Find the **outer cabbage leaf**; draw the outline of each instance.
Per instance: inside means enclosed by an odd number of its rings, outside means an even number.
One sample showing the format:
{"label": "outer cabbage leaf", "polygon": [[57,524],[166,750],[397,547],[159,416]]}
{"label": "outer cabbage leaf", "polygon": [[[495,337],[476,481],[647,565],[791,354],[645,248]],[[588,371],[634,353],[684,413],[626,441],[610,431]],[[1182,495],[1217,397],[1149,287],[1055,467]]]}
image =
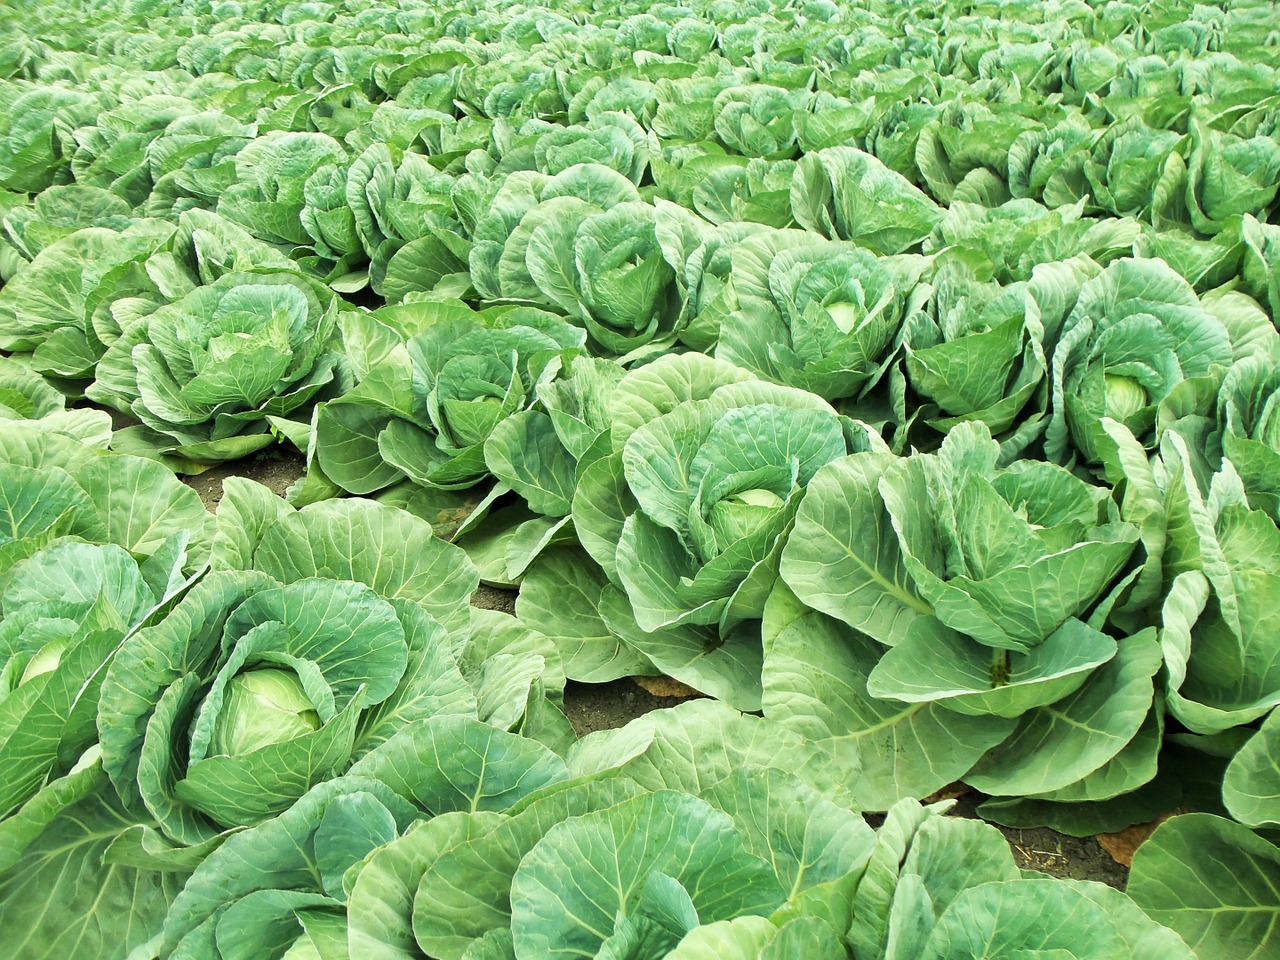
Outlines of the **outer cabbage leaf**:
{"label": "outer cabbage leaf", "polygon": [[[697,798],[659,791],[625,801],[613,807],[562,822],[551,828],[523,859],[512,880],[512,928],[516,957],[556,957],[594,951],[616,934],[619,925],[645,918],[645,896],[652,879],[664,875],[684,887],[698,922],[715,922],[748,913],[767,913],[782,900],[783,892],[766,863],[746,852],[731,820]],[[580,869],[586,861],[597,867],[591,871]]]}
{"label": "outer cabbage leaf", "polygon": [[1279,905],[1274,891],[1280,879],[1280,859],[1274,846],[1244,826],[1205,813],[1175,817],[1160,826],[1135,855],[1127,892],[1151,918],[1174,929],[1199,954],[1252,960],[1266,955],[1275,943]]}
{"label": "outer cabbage leaf", "polygon": [[162,870],[153,862],[142,864],[119,860],[112,855],[116,842],[137,827],[138,819],[119,804],[97,759],[90,755],[65,777],[49,784],[13,817],[0,824],[0,895],[0,916],[5,922],[7,948],[16,960],[42,960],[72,955],[90,960],[122,960],[133,949],[145,950],[159,932],[169,905],[181,889],[190,869]]}

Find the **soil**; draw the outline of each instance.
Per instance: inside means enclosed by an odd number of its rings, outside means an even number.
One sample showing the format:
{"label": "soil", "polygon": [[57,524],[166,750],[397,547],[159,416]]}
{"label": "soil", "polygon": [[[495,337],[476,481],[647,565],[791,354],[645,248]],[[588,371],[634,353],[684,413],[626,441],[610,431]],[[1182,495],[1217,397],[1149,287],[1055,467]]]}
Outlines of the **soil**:
{"label": "soil", "polygon": [[[625,678],[602,684],[584,684],[571,681],[566,688],[564,704],[567,717],[578,736],[597,730],[616,728],[645,713],[683,702],[697,695],[678,683],[654,683],[654,678]],[[1022,829],[998,827],[1009,842],[1018,866],[1063,878],[1099,881],[1123,890],[1129,870],[1114,859],[1095,838],[1074,838],[1045,828]],[[197,491],[208,508],[214,511],[222,496],[222,484],[228,476],[242,476],[258,481],[280,496],[306,471],[302,456],[282,447],[242,462],[221,466],[185,480]],[[481,585],[471,600],[475,606],[514,614],[516,591]],[[976,818],[975,808],[987,797],[960,784],[929,799],[956,799],[953,815]],[[868,822],[877,827],[882,817],[867,815]]]}
{"label": "soil", "polygon": [[[1020,868],[1036,870],[1059,878],[1100,881],[1123,891],[1129,871],[1111,856],[1094,837],[1080,838],[1064,835],[1046,828],[1019,829],[995,825],[1004,834],[1012,849],[1015,861]],[[971,791],[957,798],[953,815],[977,818],[975,808],[988,797],[976,791]]]}
{"label": "soil", "polygon": [[692,698],[687,696],[677,697],[656,696],[642,688],[636,680],[624,678],[607,683],[599,684],[568,683],[565,693],[565,712],[578,736],[599,730],[616,728],[641,715],[659,709],[673,706]]}
{"label": "soil", "polygon": [[230,463],[209,469],[201,474],[185,477],[184,481],[199,494],[207,509],[215,511],[221,499],[223,483],[227,478],[235,476],[245,477],[264,485],[278,496],[283,496],[288,488],[305,473],[306,465],[303,456],[291,448],[277,447],[243,461]]}
{"label": "soil", "polygon": [[494,610],[513,615],[515,611],[516,591],[499,588],[481,583],[471,600],[472,605],[480,608]]}

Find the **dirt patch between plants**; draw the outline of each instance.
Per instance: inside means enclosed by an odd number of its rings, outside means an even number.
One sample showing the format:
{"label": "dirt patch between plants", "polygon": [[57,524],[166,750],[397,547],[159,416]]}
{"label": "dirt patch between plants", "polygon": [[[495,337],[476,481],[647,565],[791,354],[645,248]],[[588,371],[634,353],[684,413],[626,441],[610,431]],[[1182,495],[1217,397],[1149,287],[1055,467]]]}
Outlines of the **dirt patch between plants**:
{"label": "dirt patch between plants", "polygon": [[200,474],[184,477],[184,482],[199,494],[207,509],[215,511],[221,499],[225,480],[231,477],[242,477],[253,480],[265,486],[278,496],[283,496],[288,488],[306,472],[306,465],[303,456],[291,448],[279,447],[264,452],[244,461],[233,462],[212,468]]}
{"label": "dirt patch between plants", "polygon": [[677,697],[657,696],[645,690],[635,681],[628,677],[607,683],[599,684],[568,683],[565,693],[565,711],[576,733],[581,736],[594,731],[616,728],[639,716],[657,709],[673,706],[692,698],[687,696]]}
{"label": "dirt patch between plants", "polygon": [[471,600],[472,605],[480,608],[494,610],[514,616],[517,592],[487,585],[481,583]]}
{"label": "dirt patch between plants", "polygon": [[[1041,871],[1058,878],[1099,881],[1123,890],[1129,871],[1111,856],[1094,837],[1076,838],[1045,828],[1007,828],[994,823],[1009,843],[1019,868]],[[952,814],[979,819],[975,808],[988,797],[976,791],[971,791],[957,798]]]}

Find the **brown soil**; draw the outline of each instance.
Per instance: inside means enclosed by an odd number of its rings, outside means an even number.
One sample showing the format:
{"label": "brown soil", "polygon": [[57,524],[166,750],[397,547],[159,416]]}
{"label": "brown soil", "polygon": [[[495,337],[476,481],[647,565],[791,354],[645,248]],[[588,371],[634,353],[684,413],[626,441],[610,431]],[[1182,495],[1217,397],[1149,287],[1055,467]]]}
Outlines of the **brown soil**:
{"label": "brown soil", "polygon": [[[1046,828],[1018,829],[996,825],[1008,840],[1019,868],[1039,871],[1059,878],[1100,881],[1122,890],[1127,882],[1129,870],[1116,861],[1094,837],[1078,838],[1064,835]],[[988,797],[973,790],[958,798],[953,813],[957,815],[977,818],[975,807]]]}
{"label": "brown soil", "polygon": [[472,605],[480,608],[495,610],[509,614],[514,615],[517,592],[512,590],[495,587],[481,583],[471,600]]}
{"label": "brown soil", "polygon": [[569,682],[565,692],[565,711],[576,733],[581,736],[594,731],[618,727],[637,717],[654,710],[673,706],[692,698],[688,696],[671,697],[657,696],[647,691],[630,677],[599,685]]}
{"label": "brown soil", "polygon": [[283,496],[289,487],[305,473],[306,465],[303,456],[291,448],[277,447],[242,461],[228,463],[208,470],[203,473],[182,478],[199,494],[207,509],[214,511],[221,499],[223,482],[229,477],[237,476],[251,479],[265,486],[278,496]]}

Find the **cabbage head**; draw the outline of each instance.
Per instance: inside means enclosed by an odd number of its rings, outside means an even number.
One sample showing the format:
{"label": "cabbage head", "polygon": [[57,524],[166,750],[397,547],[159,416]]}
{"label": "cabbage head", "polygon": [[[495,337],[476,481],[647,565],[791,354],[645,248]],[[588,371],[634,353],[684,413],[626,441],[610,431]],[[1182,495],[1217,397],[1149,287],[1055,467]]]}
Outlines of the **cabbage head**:
{"label": "cabbage head", "polygon": [[725,363],[707,375],[709,388],[701,399],[686,399],[637,426],[619,445],[619,429],[627,418],[614,416],[615,453],[593,464],[584,476],[574,503],[574,522],[585,545],[617,579],[630,601],[636,622],[644,632],[685,625],[730,627],[744,620],[758,618],[776,573],[777,559],[811,476],[825,463],[873,443],[871,435],[812,394],[747,379]]}
{"label": "cabbage head", "polygon": [[1084,482],[1056,465],[1026,459],[1006,468],[997,468],[999,449],[983,424],[977,422],[954,427],[938,454],[902,459],[878,484],[915,586],[942,624],[995,649],[1025,652],[1041,643],[1070,618],[1080,616],[1103,594],[1125,565],[1138,539],[1132,524],[1111,522],[1105,508],[1107,491]]}
{"label": "cabbage head", "polygon": [[99,721],[106,769],[125,800],[145,806],[171,841],[188,846],[214,838],[226,828],[256,824],[285,810],[314,785],[342,772],[360,755],[415,717],[474,710],[474,702],[453,658],[446,630],[411,600],[387,600],[362,583],[310,577],[285,585],[260,572],[223,570],[205,577],[163,621],[128,638],[106,674]]}
{"label": "cabbage head", "polygon": [[104,671],[123,638],[168,600],[173,585],[183,583],[179,567],[185,557],[177,538],[153,561],[140,563],[119,545],[66,541],[49,547],[8,571],[0,603],[0,759],[8,772],[0,786],[0,820],[47,783],[66,772],[99,737],[94,723]]}
{"label": "cabbage head", "polygon": [[743,240],[732,251],[732,284],[738,307],[723,318],[716,355],[771,381],[815,393],[827,400],[860,396],[882,377],[896,352],[907,303],[923,265],[919,258],[879,258],[852,243],[821,240],[801,231],[769,231]]}
{"label": "cabbage head", "polygon": [[1177,389],[1194,390],[1196,378],[1217,378],[1234,361],[1233,336],[1221,319],[1205,307],[1190,284],[1160,260],[1126,259],[1116,261],[1081,287],[1077,303],[1063,326],[1062,337],[1053,354],[1053,408],[1046,436],[1046,451],[1052,460],[1069,460],[1071,448],[1091,464],[1099,462],[1099,443],[1106,443],[1101,421],[1108,417],[1123,424],[1148,447],[1155,444],[1158,406]]}
{"label": "cabbage head", "polygon": [[1234,464],[1251,502],[1265,510],[1275,519],[1280,520],[1280,369],[1271,358],[1253,357],[1240,361],[1227,373],[1218,396],[1218,420],[1223,454]]}
{"label": "cabbage head", "polygon": [[441,489],[465,489],[487,478],[483,444],[501,422],[536,403],[536,385],[556,375],[561,351],[582,346],[585,338],[580,329],[540,311],[523,308],[489,319],[459,308],[457,318],[436,322],[392,352],[354,390],[321,408],[316,419],[315,456],[328,477],[350,493],[368,494],[406,477],[421,485]]}
{"label": "cabbage head", "polygon": [[585,329],[593,348],[603,354],[620,355],[652,343],[668,343],[674,340],[682,310],[674,272],[664,257],[657,233],[657,214],[652,204],[643,202],[635,185],[618,171],[597,163],[577,163],[551,177],[525,170],[508,177],[478,221],[469,260],[474,286],[485,298],[528,301],[563,312],[571,322]]}
{"label": "cabbage head", "polygon": [[917,289],[930,292],[928,299],[905,323],[903,372],[912,390],[927,402],[915,410],[928,426],[946,433],[959,423],[980,420],[1001,443],[1005,460],[1042,436],[1047,420],[1049,385],[1047,356],[1057,342],[1065,317],[1074,305],[1083,284],[1101,270],[1089,257],[1079,256],[1066,261],[1036,265],[1029,281],[1001,286],[993,281],[984,284],[958,262],[939,269],[930,283]]}
{"label": "cabbage head", "polygon": [[136,417],[150,430],[155,449],[210,464],[243,456],[274,443],[267,417],[286,417],[308,404],[320,391],[344,377],[341,355],[336,348],[338,303],[329,289],[293,273],[231,273],[134,322],[109,349],[99,365],[97,382],[85,392],[93,399]]}

